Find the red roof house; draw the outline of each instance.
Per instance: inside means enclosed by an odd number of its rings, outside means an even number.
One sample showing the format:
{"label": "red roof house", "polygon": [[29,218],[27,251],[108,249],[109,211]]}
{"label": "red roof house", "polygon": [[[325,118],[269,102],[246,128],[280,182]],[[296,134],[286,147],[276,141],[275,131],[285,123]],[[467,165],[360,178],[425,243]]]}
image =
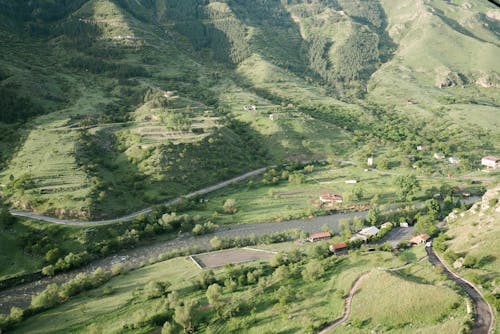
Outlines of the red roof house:
{"label": "red roof house", "polygon": [[339,253],[343,251],[346,251],[348,246],[347,245],[345,242],[343,242],[339,243],[333,244],[329,246],[330,251],[334,253],[334,254]]}
{"label": "red roof house", "polygon": [[321,233],[312,234],[306,239],[310,242],[314,242],[322,240],[330,239],[331,237],[331,233],[329,232],[319,232]]}
{"label": "red roof house", "polygon": [[410,244],[412,245],[416,245],[426,243],[430,236],[426,234],[420,234],[416,236],[415,236],[410,239]]}

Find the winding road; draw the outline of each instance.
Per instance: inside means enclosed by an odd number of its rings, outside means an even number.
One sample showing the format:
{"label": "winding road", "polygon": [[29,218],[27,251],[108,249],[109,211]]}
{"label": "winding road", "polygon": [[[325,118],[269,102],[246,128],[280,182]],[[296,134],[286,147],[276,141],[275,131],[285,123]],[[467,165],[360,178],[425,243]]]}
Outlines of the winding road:
{"label": "winding road", "polygon": [[[34,219],[47,222],[65,225],[87,226],[98,225],[107,225],[132,220],[143,214],[149,214],[152,210],[151,206],[139,211],[120,217],[112,219],[96,221],[76,221],[56,218],[27,211],[15,210],[11,210],[9,211],[12,215],[22,217]],[[167,205],[172,205],[178,203],[184,198],[190,198],[209,193],[225,187],[235,182],[241,181],[254,176],[262,174],[269,168],[275,167],[276,166],[265,167],[254,170],[233,178],[219,183],[188,194],[184,196],[176,198],[162,204]]]}
{"label": "winding road", "polygon": [[453,281],[461,287],[472,300],[474,307],[474,325],[471,331],[471,334],[488,334],[493,332],[493,323],[494,316],[490,305],[485,300],[481,293],[475,288],[473,284],[453,273],[442,259],[434,251],[431,247],[426,247],[426,251],[430,262],[434,265],[440,264],[443,269],[443,273],[445,273],[449,279]]}

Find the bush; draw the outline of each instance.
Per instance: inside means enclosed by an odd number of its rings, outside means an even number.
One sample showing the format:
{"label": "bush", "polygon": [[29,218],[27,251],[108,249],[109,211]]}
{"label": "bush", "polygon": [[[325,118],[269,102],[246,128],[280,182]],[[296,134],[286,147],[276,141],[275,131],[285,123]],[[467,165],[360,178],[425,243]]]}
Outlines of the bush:
{"label": "bush", "polygon": [[224,212],[232,214],[237,212],[238,211],[236,207],[236,200],[231,198],[230,198],[226,200],[223,206]]}
{"label": "bush", "polygon": [[464,259],[463,266],[467,268],[473,268],[477,266],[478,262],[479,262],[477,257],[473,256],[474,255],[467,254]]}

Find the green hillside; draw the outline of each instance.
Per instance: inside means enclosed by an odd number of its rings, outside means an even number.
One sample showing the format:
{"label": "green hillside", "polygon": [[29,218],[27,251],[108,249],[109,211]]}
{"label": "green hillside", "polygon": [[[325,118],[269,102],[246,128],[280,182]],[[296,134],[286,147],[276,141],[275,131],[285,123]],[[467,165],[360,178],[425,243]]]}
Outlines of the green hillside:
{"label": "green hillside", "polygon": [[[440,172],[430,158],[435,149],[462,158],[461,173],[477,167],[480,156],[498,152],[499,71],[495,61],[500,58],[499,21],[493,6],[485,3],[426,1],[299,1],[103,0],[33,1],[14,4],[4,0],[0,2],[0,44],[9,46],[0,51],[0,180],[3,198],[10,206],[58,216],[82,219],[108,217],[164,201],[252,169],[299,157],[320,159],[333,156],[345,159],[389,152],[401,156],[415,154],[426,174]],[[424,143],[431,149],[424,154],[415,151],[415,146]],[[245,111],[242,106],[255,103],[257,111]],[[268,115],[277,115],[273,122]]]}

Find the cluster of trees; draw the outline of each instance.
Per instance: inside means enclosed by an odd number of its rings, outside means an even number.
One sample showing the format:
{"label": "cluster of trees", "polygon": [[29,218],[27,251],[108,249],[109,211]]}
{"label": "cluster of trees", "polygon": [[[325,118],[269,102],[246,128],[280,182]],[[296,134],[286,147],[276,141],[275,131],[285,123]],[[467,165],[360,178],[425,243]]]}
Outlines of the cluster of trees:
{"label": "cluster of trees", "polygon": [[229,248],[242,247],[260,244],[266,244],[283,242],[305,237],[305,233],[299,230],[293,229],[283,232],[278,232],[270,234],[259,236],[253,234],[248,237],[224,238],[215,237],[210,240],[210,245],[213,250],[217,250]]}
{"label": "cluster of trees", "polygon": [[29,98],[24,96],[20,96],[17,91],[11,88],[0,86],[0,110],[3,110],[0,114],[0,122],[7,123],[14,123],[23,122],[35,116],[43,114],[45,111],[39,104],[35,103]]}

